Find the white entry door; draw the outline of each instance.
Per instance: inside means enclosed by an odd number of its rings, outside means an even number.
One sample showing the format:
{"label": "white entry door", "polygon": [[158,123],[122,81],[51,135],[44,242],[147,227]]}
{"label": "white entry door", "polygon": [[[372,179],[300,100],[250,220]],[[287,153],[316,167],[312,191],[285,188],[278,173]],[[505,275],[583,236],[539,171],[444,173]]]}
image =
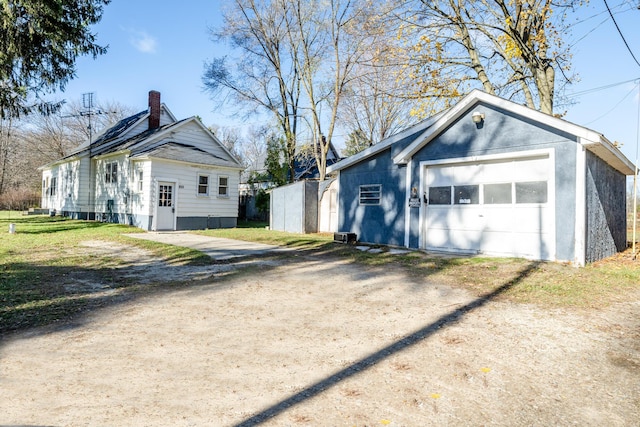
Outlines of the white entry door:
{"label": "white entry door", "polygon": [[174,184],[169,182],[159,182],[158,189],[158,194],[157,201],[158,199],[156,230],[174,230],[175,204],[175,197]]}

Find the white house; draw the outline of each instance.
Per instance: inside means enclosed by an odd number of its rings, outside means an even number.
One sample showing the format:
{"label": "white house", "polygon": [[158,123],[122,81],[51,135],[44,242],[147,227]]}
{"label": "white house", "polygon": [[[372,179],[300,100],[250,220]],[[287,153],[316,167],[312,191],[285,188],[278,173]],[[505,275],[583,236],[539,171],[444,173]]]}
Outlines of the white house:
{"label": "white house", "polygon": [[195,116],[178,121],[166,106],[160,102],[160,92],[149,91],[149,109],[122,120],[67,156],[42,167],[42,207],[71,218],[99,220],[133,225],[146,230],[175,230],[234,227],[237,223],[238,209],[238,187],[242,165]]}

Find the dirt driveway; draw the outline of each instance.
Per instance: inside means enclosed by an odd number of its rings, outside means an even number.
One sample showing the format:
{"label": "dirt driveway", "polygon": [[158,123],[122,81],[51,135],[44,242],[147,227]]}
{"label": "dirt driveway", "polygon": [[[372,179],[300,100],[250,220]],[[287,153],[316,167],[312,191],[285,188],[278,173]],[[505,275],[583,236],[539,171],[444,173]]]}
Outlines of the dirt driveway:
{"label": "dirt driveway", "polygon": [[[180,268],[150,263],[150,255],[129,247],[110,248],[130,264],[122,270],[141,282],[166,279],[180,273],[193,278],[191,286],[149,294],[98,311],[65,329],[28,331],[0,343],[0,425],[95,426],[228,426],[232,425],[321,426],[493,426],[638,426],[640,418],[640,303],[637,299],[602,311],[579,312],[544,309],[473,296],[464,290],[434,283],[427,277],[416,279],[398,270],[367,268],[342,261],[291,253],[286,258],[241,264],[250,270],[234,275],[234,265]],[[86,243],[84,251],[105,251],[104,246]]]}

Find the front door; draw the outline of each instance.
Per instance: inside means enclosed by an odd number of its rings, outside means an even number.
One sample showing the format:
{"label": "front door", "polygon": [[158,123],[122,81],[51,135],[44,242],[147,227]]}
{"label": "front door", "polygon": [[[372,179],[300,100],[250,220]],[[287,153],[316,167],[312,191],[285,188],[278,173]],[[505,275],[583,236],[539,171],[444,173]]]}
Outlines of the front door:
{"label": "front door", "polygon": [[174,230],[175,203],[175,197],[174,184],[167,182],[159,182],[158,189],[157,224],[156,228],[158,231],[163,230]]}

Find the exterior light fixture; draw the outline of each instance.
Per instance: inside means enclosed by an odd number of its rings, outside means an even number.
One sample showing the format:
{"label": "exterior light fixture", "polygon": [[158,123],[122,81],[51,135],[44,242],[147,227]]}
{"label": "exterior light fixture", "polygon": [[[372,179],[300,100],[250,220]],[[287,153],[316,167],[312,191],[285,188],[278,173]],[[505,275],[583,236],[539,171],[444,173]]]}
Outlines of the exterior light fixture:
{"label": "exterior light fixture", "polygon": [[479,124],[483,122],[486,114],[476,111],[472,113],[472,120],[475,124]]}

